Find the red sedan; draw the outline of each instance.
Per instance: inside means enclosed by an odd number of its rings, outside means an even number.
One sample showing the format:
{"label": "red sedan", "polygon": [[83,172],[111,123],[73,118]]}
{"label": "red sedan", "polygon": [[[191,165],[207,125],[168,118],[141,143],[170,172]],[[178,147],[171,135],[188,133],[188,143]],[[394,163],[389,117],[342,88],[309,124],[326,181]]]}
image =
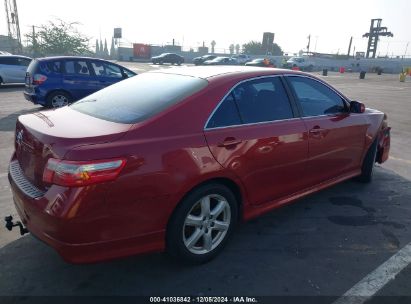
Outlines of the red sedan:
{"label": "red sedan", "polygon": [[[144,73],[104,89],[64,108],[20,116],[16,124],[15,151],[10,162],[9,177],[17,210],[22,222],[31,233],[57,250],[64,259],[76,263],[91,262],[142,253],[165,250],[175,257],[191,262],[205,262],[217,255],[224,246],[238,221],[250,219],[312,193],[353,177],[365,182],[371,181],[374,164],[387,161],[390,144],[390,133],[385,114],[349,99],[322,80],[308,74],[285,70],[234,66],[177,68]],[[14,224],[9,217],[9,228]]]}

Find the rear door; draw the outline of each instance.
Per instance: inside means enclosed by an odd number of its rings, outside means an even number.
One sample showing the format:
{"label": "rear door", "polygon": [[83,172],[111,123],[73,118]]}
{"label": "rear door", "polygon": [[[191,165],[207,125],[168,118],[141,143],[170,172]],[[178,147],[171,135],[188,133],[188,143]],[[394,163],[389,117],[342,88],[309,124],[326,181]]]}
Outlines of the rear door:
{"label": "rear door", "polygon": [[252,204],[261,204],[294,192],[304,186],[305,165],[308,155],[308,142],[305,126],[301,118],[296,117],[295,111],[291,105],[282,83],[281,76],[261,78],[244,82],[238,85],[229,92],[211,116],[205,128],[205,135],[210,149],[216,160],[224,167],[234,172],[242,181],[246,187],[249,199]]}
{"label": "rear door", "polygon": [[342,96],[330,87],[313,78],[300,76],[288,76],[287,79],[293,91],[308,131],[309,133],[309,159],[307,165],[307,180],[313,185],[355,170],[359,170],[364,149],[366,132],[368,124],[364,115],[349,112],[348,104]]}
{"label": "rear door", "polygon": [[63,87],[66,90],[73,96],[74,100],[77,100],[89,95],[94,92],[101,88],[99,83],[94,74],[90,69],[90,65],[88,64],[88,60],[82,59],[68,59],[64,61]]}

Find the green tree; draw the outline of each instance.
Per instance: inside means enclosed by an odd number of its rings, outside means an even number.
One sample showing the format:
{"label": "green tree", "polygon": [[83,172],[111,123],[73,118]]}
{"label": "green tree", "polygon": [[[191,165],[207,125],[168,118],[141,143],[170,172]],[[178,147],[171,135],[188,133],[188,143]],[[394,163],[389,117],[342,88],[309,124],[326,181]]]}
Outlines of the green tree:
{"label": "green tree", "polygon": [[75,22],[69,23],[59,19],[55,21],[51,21],[47,24],[35,27],[39,30],[34,35],[30,34],[26,35],[29,43],[34,51],[34,46],[35,44],[36,52],[40,55],[44,56],[53,55],[77,55],[92,54],[89,48],[89,38],[79,33],[76,27],[79,23]]}
{"label": "green tree", "polygon": [[[263,47],[261,42],[254,41],[250,41],[250,42],[243,44],[243,53],[247,54],[258,55],[265,55],[267,54],[267,50],[264,48]],[[273,56],[279,56],[283,55],[283,52],[281,48],[278,44],[274,43],[273,44],[270,51],[268,50]]]}

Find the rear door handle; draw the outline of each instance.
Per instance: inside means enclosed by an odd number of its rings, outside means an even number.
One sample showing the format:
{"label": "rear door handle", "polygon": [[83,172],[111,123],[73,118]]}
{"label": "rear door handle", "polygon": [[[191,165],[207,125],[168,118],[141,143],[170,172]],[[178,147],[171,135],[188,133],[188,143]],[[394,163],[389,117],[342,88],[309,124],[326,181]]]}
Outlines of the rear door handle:
{"label": "rear door handle", "polygon": [[326,130],[319,127],[320,126],[316,126],[312,128],[309,132],[312,134],[317,134],[321,133],[325,131]]}
{"label": "rear door handle", "polygon": [[238,140],[232,137],[227,137],[229,138],[226,138],[223,142],[218,144],[218,147],[234,147],[241,143],[243,141],[239,140]]}

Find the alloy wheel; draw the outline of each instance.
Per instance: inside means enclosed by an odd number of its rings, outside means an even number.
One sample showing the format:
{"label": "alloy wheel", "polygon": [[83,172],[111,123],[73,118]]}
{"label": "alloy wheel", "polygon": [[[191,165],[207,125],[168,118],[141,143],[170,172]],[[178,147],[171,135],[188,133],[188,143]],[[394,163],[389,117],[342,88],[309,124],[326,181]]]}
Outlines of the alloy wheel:
{"label": "alloy wheel", "polygon": [[55,108],[61,107],[67,105],[69,102],[67,97],[59,94],[59,95],[54,96],[52,99],[52,107]]}
{"label": "alloy wheel", "polygon": [[195,203],[187,215],[183,227],[183,240],[186,247],[190,252],[198,255],[207,254],[216,248],[224,239],[229,229],[231,221],[231,209],[227,199],[220,195],[216,194],[212,194],[203,197]]}

